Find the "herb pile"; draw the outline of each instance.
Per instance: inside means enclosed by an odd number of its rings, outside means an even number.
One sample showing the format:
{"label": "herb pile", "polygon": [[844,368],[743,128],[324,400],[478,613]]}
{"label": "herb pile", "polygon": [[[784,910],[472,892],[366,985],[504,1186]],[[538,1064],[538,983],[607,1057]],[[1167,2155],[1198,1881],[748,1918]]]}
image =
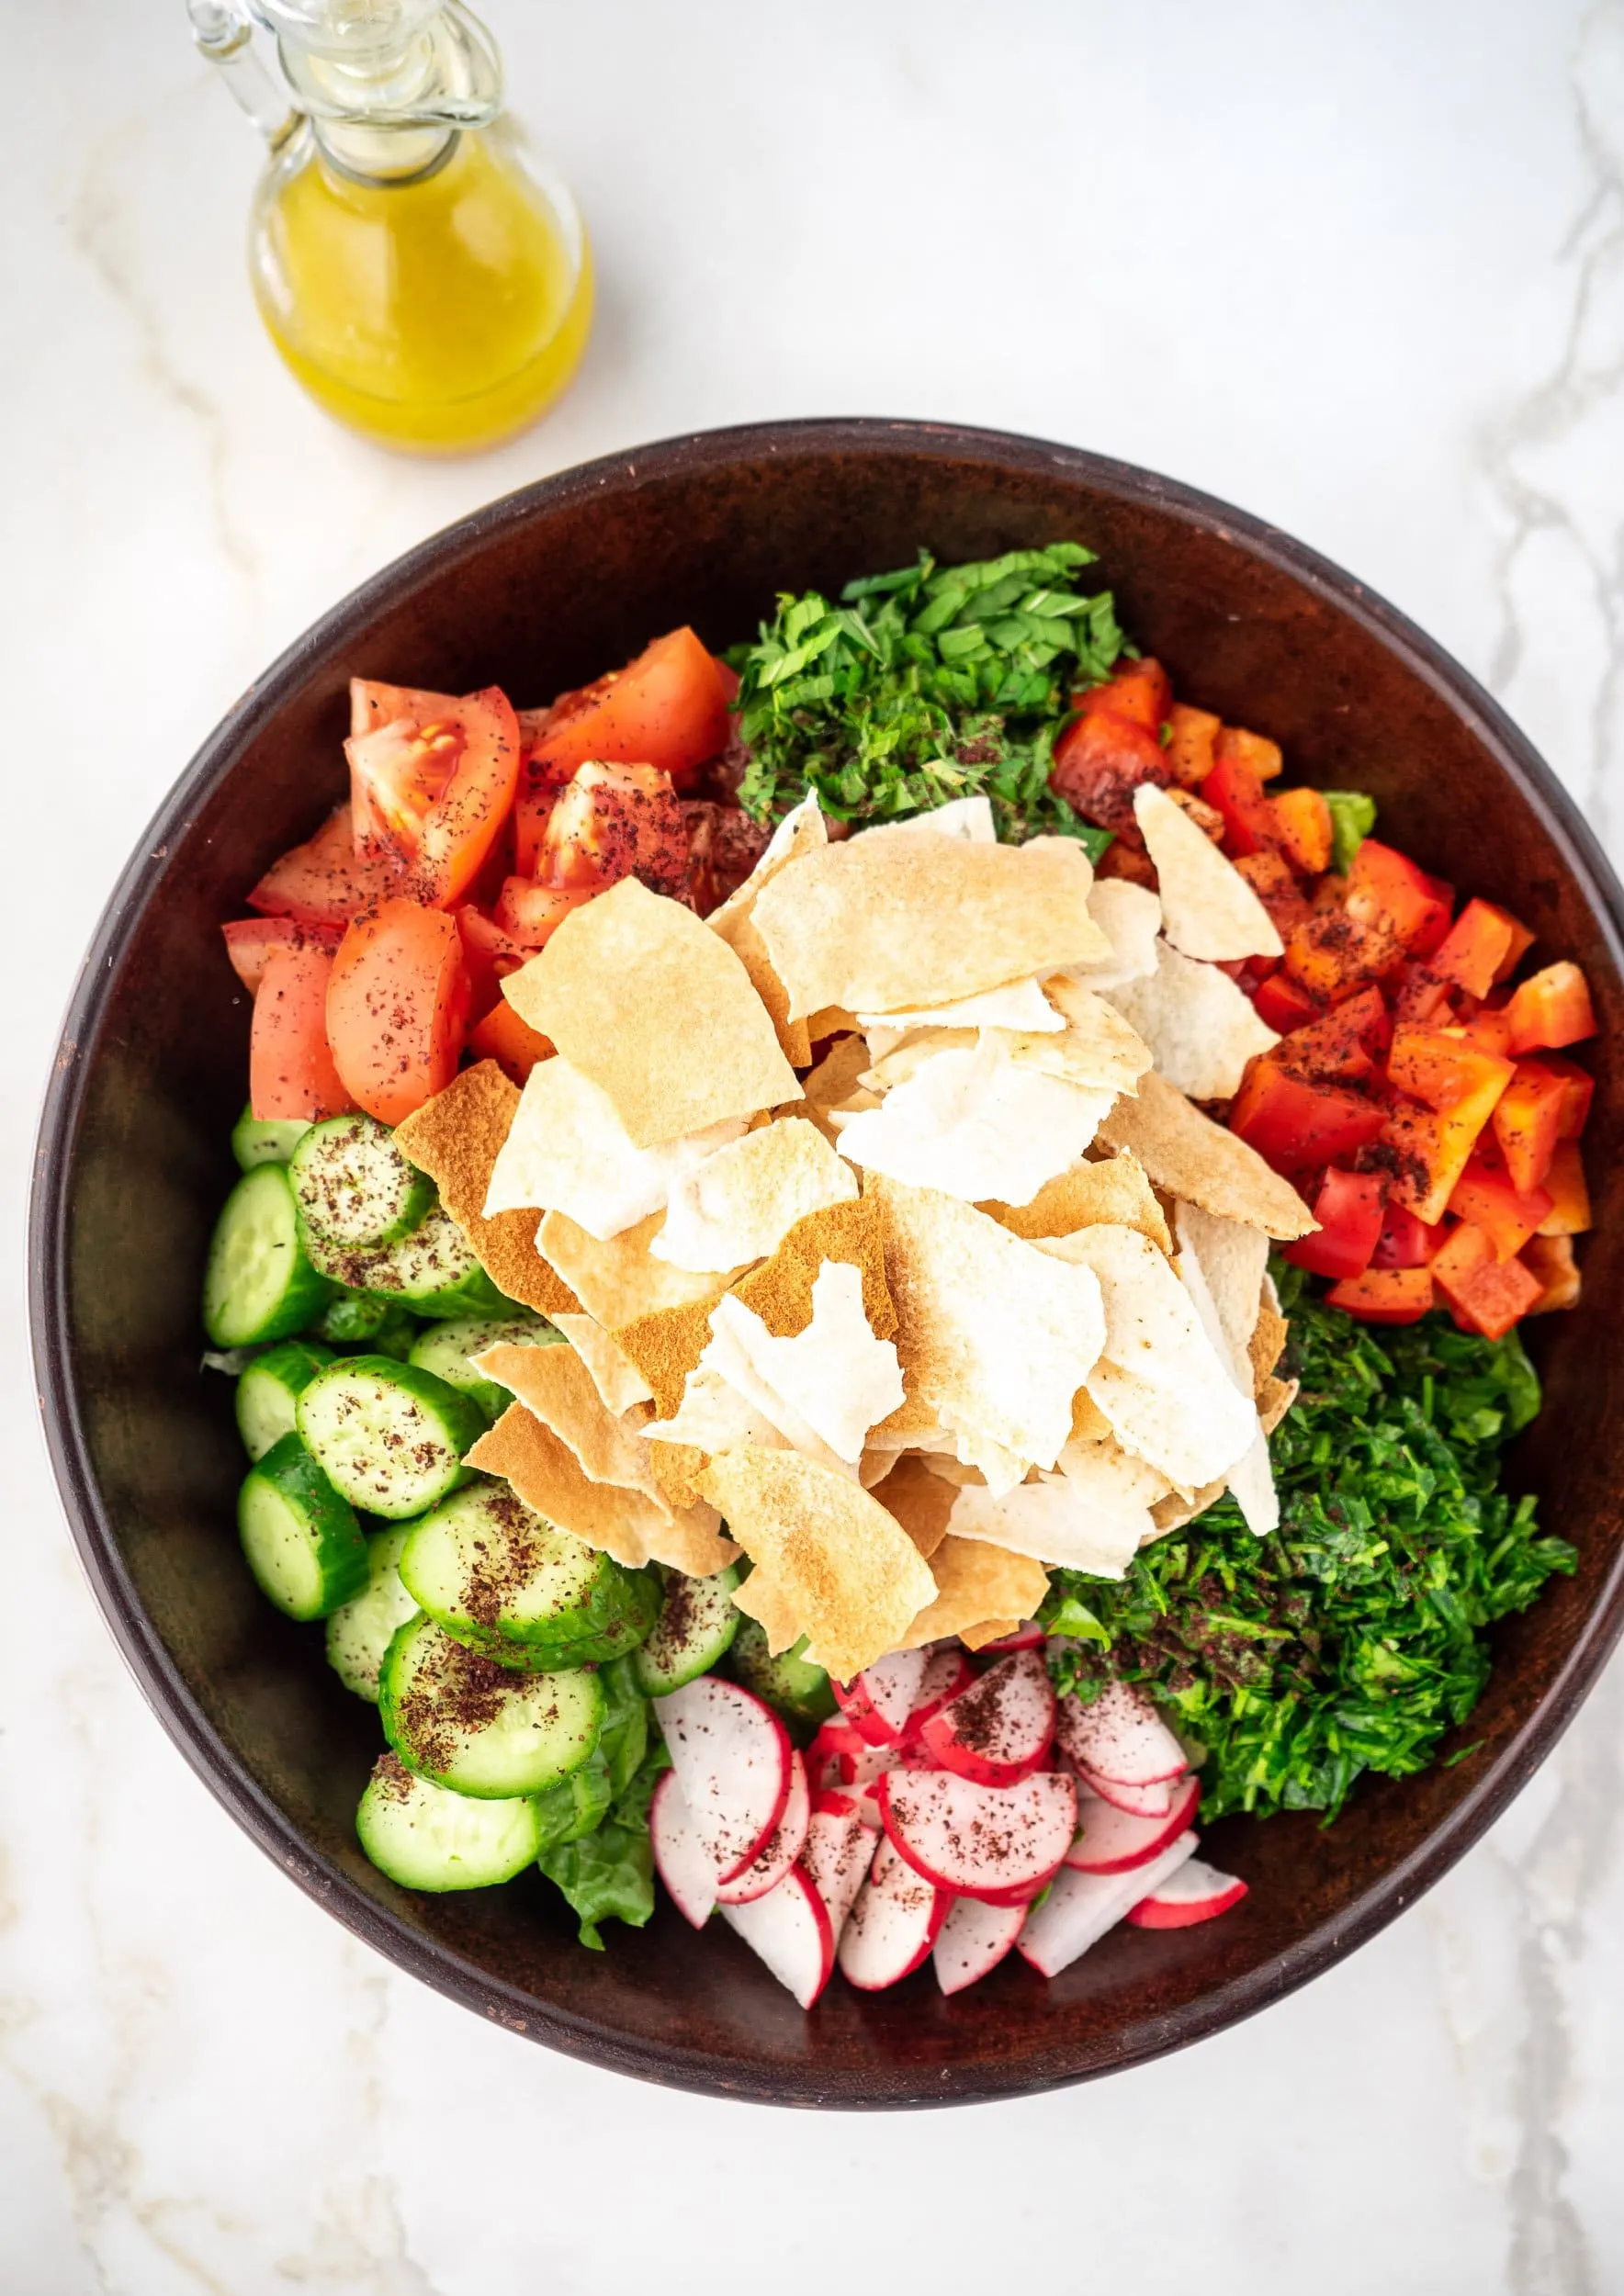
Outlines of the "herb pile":
{"label": "herb pile", "polygon": [[1269,1441],[1283,1514],[1279,1533],[1255,1539],[1227,1496],[1187,1527],[1143,1550],[1120,1583],[1056,1571],[1043,1615],[1059,1687],[1088,1695],[1114,1678],[1144,1684],[1204,1748],[1202,1815],[1316,1808],[1335,1817],[1362,1771],[1405,1776],[1429,1766],[1446,1732],[1469,1716],[1491,1671],[1484,1628],[1531,1603],[1552,1572],[1573,1570],[1576,1557],[1565,1540],[1538,1534],[1533,1499],[1513,1500],[1499,1488],[1500,1449],[1539,1409],[1539,1381],[1515,1334],[1497,1344],[1464,1335],[1439,1315],[1382,1337],[1313,1299],[1300,1272],[1278,1263],[1274,1271],[1291,1322],[1290,1368],[1303,1382],[1301,1397]]}
{"label": "herb pile", "polygon": [[812,789],[828,815],[862,822],[899,818],[972,793],[990,798],[999,838],[1014,841],[1043,831],[1076,836],[1096,858],[1110,840],[1047,788],[1054,742],[1071,707],[1072,691],[1102,681],[1126,648],[1110,592],[1079,594],[1073,578],[1095,555],[1076,543],[1063,543],[943,569],[923,552],[916,567],[849,583],[835,606],[816,592],[780,596],[777,613],[754,646],[738,647],[729,658],[742,678],[737,705],[749,762],[738,793],[740,805],[758,822],[777,819]]}

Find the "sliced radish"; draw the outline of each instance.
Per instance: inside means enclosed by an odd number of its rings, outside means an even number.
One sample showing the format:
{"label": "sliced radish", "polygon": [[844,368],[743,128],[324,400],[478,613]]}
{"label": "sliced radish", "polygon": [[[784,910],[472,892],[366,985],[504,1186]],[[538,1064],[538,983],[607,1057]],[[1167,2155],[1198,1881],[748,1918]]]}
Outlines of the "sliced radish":
{"label": "sliced radish", "polygon": [[926,1652],[921,1649],[885,1656],[859,1674],[851,1684],[830,1683],[846,1720],[868,1744],[881,1748],[900,1744],[910,1714],[916,1703],[927,1662]]}
{"label": "sliced radish", "polygon": [[653,1703],[695,1833],[721,1882],[743,1873],[765,1847],[784,1812],[791,1783],[791,1743],[778,1716],[764,1702],[732,1683],[706,1674]]}
{"label": "sliced radish", "polygon": [[954,1900],[932,1949],[935,1974],[942,1992],[950,1996],[977,1982],[1002,1961],[1017,1941],[1027,1916],[1025,1907],[999,1908],[964,1896]]}
{"label": "sliced radish", "polygon": [[1200,1799],[1199,1781],[1192,1775],[1172,1788],[1172,1807],[1164,1818],[1147,1818],[1129,1813],[1090,1793],[1086,1798],[1079,1798],[1078,1834],[1066,1855],[1065,1864],[1073,1870],[1099,1874],[1126,1873],[1149,1863],[1194,1820]]}
{"label": "sliced radish", "polygon": [[955,1642],[930,1648],[916,1701],[905,1727],[905,1739],[909,1742],[917,1740],[926,1723],[975,1683],[978,1678],[966,1652]]}
{"label": "sliced radish", "polygon": [[845,1721],[826,1720],[818,1728],[805,1755],[809,1786],[814,1795],[837,1786],[843,1781],[842,1764],[863,1750],[865,1743]]}
{"label": "sliced radish", "polygon": [[952,1899],[920,1876],[897,1852],[889,1839],[880,1840],[867,1878],[853,1905],[840,1939],[838,1963],[849,1981],[860,1990],[878,1990],[900,1981],[919,1965],[930,1951],[946,1917]]}
{"label": "sliced radish", "polygon": [[1017,1945],[1023,1958],[1044,1976],[1053,1978],[1113,1928],[1148,1894],[1152,1894],[1191,1856],[1198,1843],[1194,1831],[1186,1831],[1148,1864],[1125,1874],[1100,1875],[1067,1868],[1060,1874],[1043,1904],[1029,1914]]}
{"label": "sliced radish", "polygon": [[1047,1639],[1044,1630],[1033,1621],[1023,1621],[1014,1633],[980,1645],[981,1655],[1001,1656],[1014,1651],[1042,1648]]}
{"label": "sliced radish", "polygon": [[1182,1777],[1139,1785],[1125,1784],[1087,1770],[1080,1773],[1083,1784],[1092,1795],[1122,1813],[1146,1818],[1162,1818],[1169,1815],[1183,1786]]}
{"label": "sliced radish", "polygon": [[1129,1785],[1144,1785],[1179,1775],[1189,1766],[1182,1746],[1146,1698],[1131,1686],[1117,1682],[1087,1705],[1072,1694],[1061,1702],[1057,1728],[1062,1751],[1081,1770]]}
{"label": "sliced radish", "polygon": [[946,1772],[915,1772],[897,1769],[882,1778],[876,1790],[889,1840],[922,1877],[953,1893],[1009,1901],[1024,1889],[1041,1885],[1060,1867],[1077,1829],[1077,1797],[1074,1781],[1059,1773],[1039,1773],[1009,1787],[988,1787]]}
{"label": "sliced radish", "polygon": [[811,1806],[804,1761],[799,1751],[791,1751],[790,1785],[781,1818],[765,1845],[744,1872],[716,1885],[716,1898],[723,1907],[748,1904],[773,1890],[799,1857],[806,1839]]}
{"label": "sliced radish", "polygon": [[827,1983],[834,1966],[834,1942],[829,1917],[819,1892],[799,1864],[792,1866],[773,1890],[746,1904],[720,1906],[721,1915],[804,2009],[809,2009]]}
{"label": "sliced radish", "polygon": [[1133,1925],[1147,1929],[1174,1929],[1197,1925],[1218,1917],[1248,1894],[1248,1885],[1238,1877],[1227,1875],[1192,1855],[1150,1894],[1131,1908],[1124,1918]]}
{"label": "sliced radish", "polygon": [[649,1829],[654,1863],[660,1879],[680,1913],[695,1928],[703,1928],[716,1904],[716,1869],[695,1835],[675,1769],[665,1772],[657,1784],[649,1805]]}
{"label": "sliced radish", "polygon": [[1005,1657],[921,1727],[919,1742],[942,1768],[986,1785],[1010,1785],[1042,1767],[1054,1736],[1057,1704],[1043,1656],[1033,1650]]}
{"label": "sliced radish", "polygon": [[876,1832],[865,1824],[853,1798],[838,1793],[820,1794],[814,1804],[800,1862],[823,1898],[836,1945],[871,1864],[877,1839]]}

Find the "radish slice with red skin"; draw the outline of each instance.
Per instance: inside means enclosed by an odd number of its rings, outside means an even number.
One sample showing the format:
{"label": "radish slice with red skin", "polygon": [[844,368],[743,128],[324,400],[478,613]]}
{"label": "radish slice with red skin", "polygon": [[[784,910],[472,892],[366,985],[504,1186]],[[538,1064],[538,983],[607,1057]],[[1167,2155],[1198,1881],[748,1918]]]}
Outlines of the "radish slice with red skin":
{"label": "radish slice with red skin", "polygon": [[986,1785],[1012,1785],[1043,1766],[1054,1734],[1056,1701],[1043,1657],[1032,1650],[1005,1657],[922,1726],[919,1743],[941,1767]]}
{"label": "radish slice with red skin", "polygon": [[750,1867],[770,1840],[782,1817],[791,1784],[791,1743],[779,1717],[761,1699],[720,1677],[706,1674],[652,1703],[694,1830],[720,1881],[733,1879]]}
{"label": "radish slice with red skin", "polygon": [[1047,1639],[1044,1629],[1033,1621],[1023,1621],[1013,1634],[979,1645],[979,1655],[998,1657],[1016,1651],[1044,1647]]}
{"label": "radish slice with red skin", "polygon": [[890,1840],[879,1840],[870,1872],[843,1928],[839,1945],[839,1965],[850,1983],[860,1990],[881,1990],[910,1975],[930,1953],[950,1908],[952,1897],[920,1877],[897,1852]]}
{"label": "radish slice with red skin", "polygon": [[872,1863],[878,1837],[863,1821],[853,1799],[834,1792],[816,1797],[800,1861],[823,1899],[836,1945]]}
{"label": "radish slice with red skin", "polygon": [[1130,1924],[1145,1929],[1175,1929],[1197,1925],[1219,1917],[1248,1894],[1248,1885],[1238,1877],[1224,1874],[1193,1855],[1150,1894],[1130,1908],[1124,1918]]}
{"label": "radish slice with red skin", "polygon": [[1086,1705],[1072,1694],[1060,1702],[1056,1733],[1062,1750],[1077,1769],[1124,1785],[1142,1786],[1179,1776],[1189,1765],[1181,1744],[1145,1697],[1127,1684],[1113,1683]]}
{"label": "radish slice with red skin", "polygon": [[722,1916],[805,2009],[811,2008],[829,1978],[834,1965],[834,1940],[823,1899],[803,1866],[793,1865],[773,1890],[743,1905],[718,1907]]}
{"label": "radish slice with red skin", "polygon": [[1098,1875],[1066,1868],[1059,1875],[1043,1904],[1029,1914],[1017,1948],[1028,1964],[1047,1978],[1055,1976],[1125,1918],[1133,1907],[1153,1893],[1193,1854],[1198,1843],[1194,1831],[1186,1831],[1148,1864],[1125,1874]]}
{"label": "radish slice with red skin", "polygon": [[1163,1818],[1145,1818],[1127,1813],[1091,1793],[1079,1802],[1079,1831],[1066,1857],[1065,1865],[1074,1870],[1100,1874],[1124,1874],[1151,1862],[1193,1822],[1200,1802],[1200,1783],[1192,1774],[1174,1790],[1172,1809]]}
{"label": "radish slice with red skin", "polygon": [[791,1752],[791,1779],[784,1810],[772,1836],[750,1865],[741,1874],[716,1885],[716,1901],[725,1907],[750,1903],[772,1892],[801,1855],[810,1815],[811,1801],[803,1758],[799,1751]]}
{"label": "radish slice with red skin", "polygon": [[837,1787],[844,1779],[843,1763],[862,1752],[865,1742],[843,1721],[826,1720],[819,1726],[806,1754],[809,1787],[814,1794]]}
{"label": "radish slice with red skin", "polygon": [[649,1828],[654,1865],[669,1895],[683,1918],[697,1929],[704,1927],[716,1904],[716,1873],[694,1832],[676,1773],[671,1769],[659,1779],[649,1805]]}
{"label": "radish slice with red skin", "polygon": [[938,1647],[929,1652],[916,1703],[905,1725],[905,1743],[917,1741],[925,1724],[950,1703],[971,1688],[978,1678],[964,1650],[955,1643]]}
{"label": "radish slice with red skin", "polygon": [[1178,1778],[1156,1782],[1144,1785],[1129,1785],[1087,1771],[1080,1773],[1084,1784],[1093,1795],[1125,1814],[1146,1818],[1163,1818],[1169,1815],[1179,1794],[1183,1790],[1184,1773]]}
{"label": "radish slice with red skin", "polygon": [[1077,1829],[1077,1799],[1074,1781],[1059,1773],[1039,1773],[1010,1787],[987,1787],[948,1773],[896,1770],[880,1780],[877,1794],[888,1840],[922,1877],[953,1893],[1010,1901],[1021,1890],[1040,1885],[1059,1869]]}
{"label": "radish slice with red skin", "polygon": [[933,1967],[941,1991],[949,1997],[977,1982],[1002,1961],[1016,1943],[1027,1916],[1024,1906],[1009,1908],[962,1896],[954,1901],[932,1948]]}
{"label": "radish slice with red skin", "polygon": [[870,1745],[890,1748],[901,1743],[927,1665],[927,1653],[921,1649],[885,1656],[861,1672],[849,1686],[831,1682],[831,1688],[849,1725]]}

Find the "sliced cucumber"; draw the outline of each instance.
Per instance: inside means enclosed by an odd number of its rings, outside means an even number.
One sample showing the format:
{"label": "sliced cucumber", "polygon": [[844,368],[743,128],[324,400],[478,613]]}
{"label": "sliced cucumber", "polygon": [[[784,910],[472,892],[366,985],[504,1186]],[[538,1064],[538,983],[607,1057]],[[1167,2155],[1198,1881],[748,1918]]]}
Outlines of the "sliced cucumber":
{"label": "sliced cucumber", "polygon": [[391,1752],[379,1757],[357,1811],[356,1830],[363,1850],[373,1863],[389,1878],[404,1887],[438,1892],[490,1886],[512,1879],[537,1856],[543,1835],[536,1803],[527,1797],[474,1800],[407,1770]]}
{"label": "sliced cucumber", "polygon": [[310,1336],[336,1346],[363,1346],[367,1352],[389,1355],[401,1360],[407,1359],[418,1334],[419,1323],[403,1306],[372,1295],[340,1292],[330,1300],[311,1328]]}
{"label": "sliced cucumber", "polygon": [[470,1357],[498,1344],[542,1345],[563,1343],[564,1336],[550,1324],[535,1318],[460,1318],[439,1322],[418,1336],[408,1358],[477,1400],[493,1422],[513,1400],[508,1391],[475,1371]]}
{"label": "sliced cucumber", "polygon": [[240,1178],[222,1208],[209,1248],[203,1289],[203,1322],[213,1345],[229,1349],[289,1337],[308,1324],[324,1305],[332,1291],[331,1282],[312,1266],[301,1244],[294,1200],[285,1166],[263,1162]]}
{"label": "sliced cucumber", "polygon": [[311,1233],[342,1249],[366,1249],[387,1244],[407,1235],[422,1222],[434,1198],[431,1182],[399,1150],[390,1129],[367,1114],[356,1112],[315,1123],[302,1135],[289,1161],[289,1176],[301,1218]]}
{"label": "sliced cucumber", "polygon": [[468,1478],[462,1457],[485,1430],[486,1421],[473,1401],[431,1374],[378,1354],[339,1359],[316,1375],[301,1392],[297,1406],[299,1436],[333,1483],[353,1505],[391,1520],[406,1519],[436,1505]]}
{"label": "sliced cucumber", "polygon": [[347,1289],[400,1300],[421,1315],[434,1318],[511,1312],[513,1306],[484,1273],[461,1230],[439,1204],[434,1202],[415,1228],[393,1243],[369,1249],[335,1244],[307,1230],[305,1241],[312,1264],[334,1282]]}
{"label": "sliced cucumber", "polygon": [[254,1466],[241,1488],[238,1515],[242,1546],[254,1578],[270,1601],[289,1616],[305,1621],[323,1617],[355,1596],[367,1583],[367,1546],[350,1505],[329,1481],[295,1433],[284,1435]]}
{"label": "sliced cucumber", "polygon": [[706,1578],[691,1578],[672,1569],[664,1570],[664,1599],[655,1627],[635,1654],[633,1664],[639,1687],[648,1696],[661,1696],[681,1687],[714,1668],[733,1643],[742,1617],[731,1597],[740,1580],[737,1565]]}
{"label": "sliced cucumber", "polygon": [[293,1340],[276,1345],[244,1367],[235,1394],[235,1414],[239,1432],[251,1461],[258,1461],[285,1435],[295,1432],[297,1398],[312,1377],[333,1360],[332,1350],[305,1340]]}
{"label": "sliced cucumber", "polygon": [[418,1606],[400,1581],[398,1565],[410,1531],[404,1527],[372,1534],[367,1540],[368,1583],[363,1591],[327,1617],[326,1655],[346,1689],[377,1705],[381,1660],[397,1628],[417,1614]]}
{"label": "sliced cucumber", "polygon": [[310,1128],[306,1120],[255,1120],[250,1104],[245,1106],[231,1133],[232,1151],[240,1168],[245,1172],[265,1162],[287,1163],[299,1141]]}
{"label": "sliced cucumber", "polygon": [[777,1657],[768,1651],[766,1634],[758,1622],[743,1616],[730,1653],[730,1671],[736,1679],[774,1708],[787,1723],[815,1726],[835,1714],[837,1703],[826,1671],[804,1658],[806,1637]]}
{"label": "sliced cucumber", "polygon": [[413,1526],[400,1567],[402,1580],[421,1607],[457,1640],[512,1668],[552,1669],[604,1660],[632,1649],[648,1631],[658,1609],[659,1594],[648,1576],[627,1570],[526,1506],[505,1482],[484,1479],[458,1491]]}
{"label": "sliced cucumber", "polygon": [[592,1670],[516,1675],[448,1637],[425,1616],[400,1626],[388,1648],[380,1675],[380,1714],[389,1744],[406,1765],[460,1793],[484,1798],[536,1794],[586,1763],[597,1742],[606,1705],[603,1689]]}

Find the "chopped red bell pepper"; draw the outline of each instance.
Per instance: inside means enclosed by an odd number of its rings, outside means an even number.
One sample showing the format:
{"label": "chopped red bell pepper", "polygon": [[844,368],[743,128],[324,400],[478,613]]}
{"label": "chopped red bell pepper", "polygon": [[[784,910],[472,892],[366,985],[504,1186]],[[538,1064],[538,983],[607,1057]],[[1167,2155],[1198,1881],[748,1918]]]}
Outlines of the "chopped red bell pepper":
{"label": "chopped red bell pepper", "polygon": [[1335,1003],[1390,972],[1403,953],[1389,928],[1366,926],[1340,908],[1317,909],[1290,935],[1282,962],[1285,970],[1321,1004]]}
{"label": "chopped red bell pepper", "polygon": [[1597,1026],[1585,974],[1576,964],[1562,960],[1532,975],[1514,991],[1506,1008],[1512,1051],[1517,1054],[1539,1050],[1562,1048],[1595,1034]]}
{"label": "chopped red bell pepper", "polygon": [[1552,1200],[1552,1209],[1540,1224],[1539,1233],[1548,1237],[1586,1232],[1592,1225],[1591,1204],[1579,1146],[1576,1141],[1563,1141],[1558,1143],[1543,1185]]}
{"label": "chopped red bell pepper", "polygon": [[1298,1075],[1315,1082],[1333,1081],[1367,1085],[1375,1077],[1375,1059],[1385,1053],[1392,1041],[1393,1024],[1380,990],[1370,985],[1286,1034],[1273,1055]]}
{"label": "chopped red bell pepper", "polygon": [[1255,1008],[1266,1024],[1283,1037],[1320,1016],[1321,1008],[1303,987],[1279,968],[1259,985],[1254,999]]}
{"label": "chopped red bell pepper", "polygon": [[1371,1256],[1371,1266],[1378,1269],[1405,1269],[1427,1266],[1443,1240],[1442,1228],[1424,1222],[1404,1207],[1391,1202],[1385,1209],[1382,1232]]}
{"label": "chopped red bell pepper", "polygon": [[1490,1237],[1473,1223],[1462,1221],[1431,1262],[1430,1276],[1447,1298],[1460,1327],[1494,1340],[1504,1336],[1538,1300],[1542,1288],[1539,1281],[1519,1259],[1497,1260]]}
{"label": "chopped red bell pepper", "polygon": [[1380,1323],[1406,1324],[1419,1321],[1434,1305],[1432,1278],[1429,1268],[1420,1266],[1381,1269],[1372,1267],[1358,1277],[1338,1281],[1326,1295],[1328,1302],[1360,1320]]}
{"label": "chopped red bell pepper", "polygon": [[1447,884],[1429,876],[1400,851],[1369,837],[1360,845],[1348,875],[1346,904],[1349,916],[1366,926],[1385,928],[1410,956],[1427,957],[1437,949],[1449,932],[1454,893]]}
{"label": "chopped red bell pepper", "polygon": [[1553,1209],[1553,1199],[1543,1187],[1522,1192],[1515,1186],[1506,1168],[1481,1151],[1471,1156],[1449,1199],[1448,1210],[1481,1229],[1488,1237],[1497,1260],[1513,1259]]}
{"label": "chopped red bell pepper", "polygon": [[1232,859],[1272,849],[1275,836],[1274,816],[1258,774],[1249,764],[1225,749],[1231,728],[1219,736],[1216,762],[1201,782],[1202,799],[1217,807],[1224,818],[1224,850]]}
{"label": "chopped red bell pepper", "polygon": [[1314,1217],[1320,1224],[1317,1232],[1287,1246],[1283,1256],[1312,1273],[1341,1279],[1360,1276],[1370,1265],[1382,1228],[1385,1181],[1382,1176],[1332,1168],[1326,1170],[1314,1203]]}
{"label": "chopped red bell pepper", "polygon": [[1475,896],[1469,900],[1429,961],[1433,972],[1480,998],[1486,996],[1495,983],[1506,976],[1533,938],[1508,912]]}
{"label": "chopped red bell pepper", "polygon": [[1287,861],[1300,875],[1317,876],[1329,867],[1333,850],[1333,824],[1329,807],[1321,791],[1306,786],[1291,789],[1267,800],[1271,809],[1277,844]]}
{"label": "chopped red bell pepper", "polygon": [[1287,1174],[1347,1159],[1382,1134],[1385,1120],[1384,1109],[1363,1095],[1337,1085],[1323,1085],[1293,1075],[1272,1053],[1252,1062],[1230,1113],[1230,1128],[1277,1169]]}
{"label": "chopped red bell pepper", "polygon": [[1430,962],[1410,958],[1403,963],[1391,984],[1394,1011],[1399,1020],[1426,1025],[1451,1019],[1449,984],[1437,975]]}
{"label": "chopped red bell pepper", "polygon": [[1171,689],[1167,674],[1153,658],[1122,662],[1105,682],[1073,695],[1074,705],[1081,717],[1105,714],[1137,726],[1156,737],[1171,707]]}
{"label": "chopped red bell pepper", "polygon": [[1512,1080],[1496,1104],[1492,1120],[1495,1136],[1512,1183],[1525,1192],[1541,1187],[1562,1132],[1572,1094],[1568,1080],[1539,1061],[1517,1062]]}
{"label": "chopped red bell pepper", "polygon": [[1510,1031],[1505,1008],[1485,1004],[1469,1017],[1458,1021],[1439,1021],[1444,1032],[1457,1037],[1479,1049],[1502,1057],[1509,1056],[1511,1047]]}
{"label": "chopped red bell pepper", "polygon": [[1219,733],[1215,747],[1216,759],[1220,763],[1232,761],[1243,767],[1260,782],[1276,778],[1282,770],[1282,755],[1280,746],[1271,740],[1241,727],[1225,726]]}

